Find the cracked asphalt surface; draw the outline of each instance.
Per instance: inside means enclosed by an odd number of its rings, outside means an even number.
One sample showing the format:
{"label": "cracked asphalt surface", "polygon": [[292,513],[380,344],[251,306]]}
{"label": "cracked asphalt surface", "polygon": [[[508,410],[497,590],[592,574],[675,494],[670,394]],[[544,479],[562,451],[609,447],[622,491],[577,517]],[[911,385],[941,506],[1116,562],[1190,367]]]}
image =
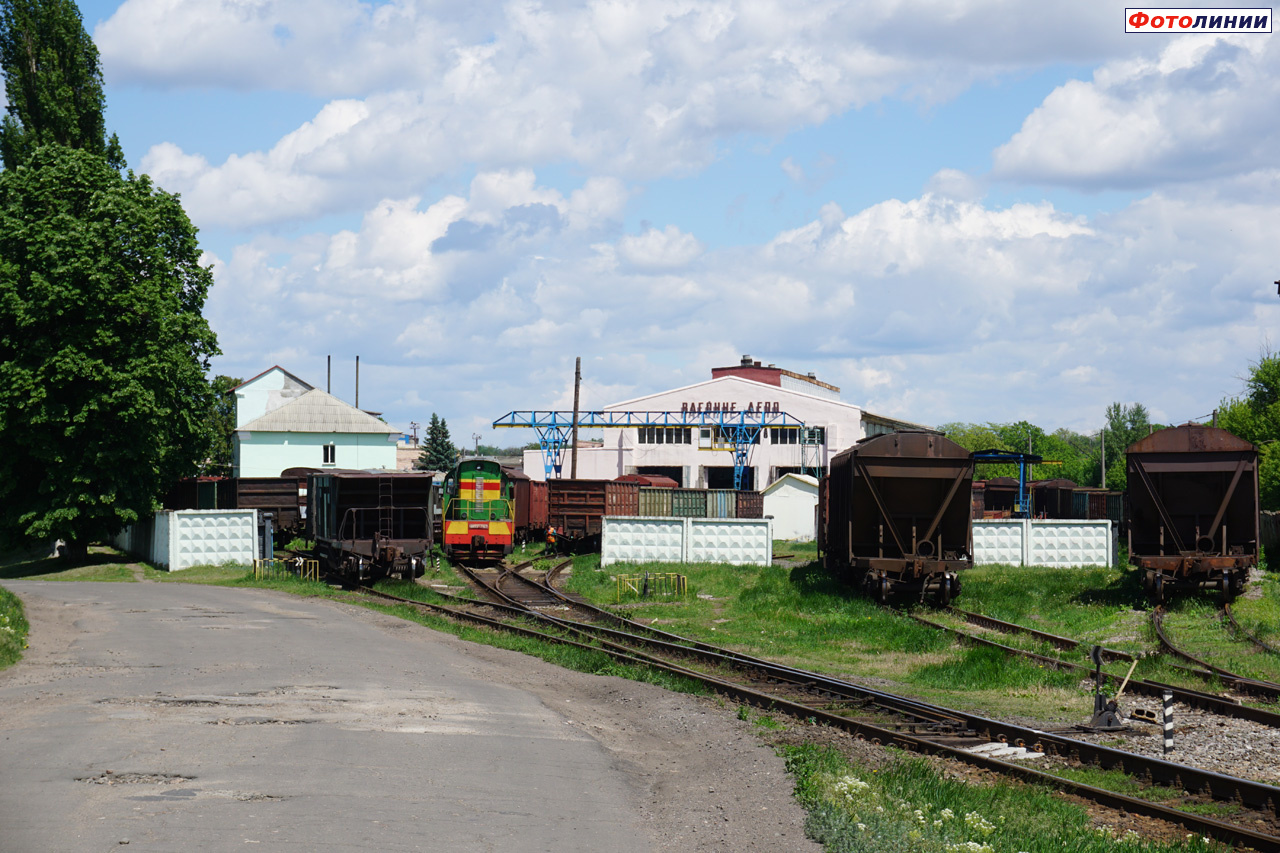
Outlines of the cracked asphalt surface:
{"label": "cracked asphalt surface", "polygon": [[176,584],[116,584],[16,581],[5,584],[23,599],[32,628],[26,659],[0,676],[0,853],[36,851],[288,849],[305,850],[622,851],[818,851],[803,835],[803,813],[793,799],[782,763],[728,707],[624,680],[570,672],[524,655],[470,643],[359,607],[265,591]]}

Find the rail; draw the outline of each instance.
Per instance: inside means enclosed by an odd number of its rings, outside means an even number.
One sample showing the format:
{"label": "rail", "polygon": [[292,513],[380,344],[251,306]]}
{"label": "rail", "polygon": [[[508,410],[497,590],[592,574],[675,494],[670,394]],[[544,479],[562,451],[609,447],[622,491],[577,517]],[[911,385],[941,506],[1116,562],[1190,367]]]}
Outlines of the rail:
{"label": "rail", "polygon": [[[1280,851],[1280,837],[1242,826],[1115,793],[1047,773],[971,752],[927,736],[920,736],[843,716],[812,704],[804,704],[729,681],[596,638],[594,644],[542,632],[443,605],[401,598],[373,590],[362,590],[369,594],[413,605],[505,631],[603,653],[630,664],[656,668],[699,681],[719,694],[811,722],[824,723],[876,744],[891,745],[921,753],[941,756],[1076,795],[1116,808],[1161,819],[1201,835],[1266,851]],[[976,731],[1005,742],[1025,744],[1065,758],[1114,767],[1190,791],[1201,791],[1217,799],[1235,800],[1269,814],[1274,812],[1280,788],[1103,747],[954,711],[947,715],[977,722]],[[531,611],[560,629],[582,629],[580,625]],[[930,706],[896,697],[928,715]],[[865,688],[841,682],[840,687],[853,691]],[[490,607],[487,602],[470,602]]]}

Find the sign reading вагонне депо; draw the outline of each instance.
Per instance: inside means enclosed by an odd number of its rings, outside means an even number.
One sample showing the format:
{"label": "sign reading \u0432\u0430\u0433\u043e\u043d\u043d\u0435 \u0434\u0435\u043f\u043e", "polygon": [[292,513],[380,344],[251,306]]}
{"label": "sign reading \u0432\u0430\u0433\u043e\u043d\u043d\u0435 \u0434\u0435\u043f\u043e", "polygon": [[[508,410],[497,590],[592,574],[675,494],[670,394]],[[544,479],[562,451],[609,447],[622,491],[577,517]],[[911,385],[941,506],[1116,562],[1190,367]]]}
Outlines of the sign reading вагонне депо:
{"label": "sign reading \u0432\u0430\u0433\u043e\u043d\u043d\u0435 \u0434\u0435\u043f\u043e", "polygon": [[681,413],[725,413],[736,414],[741,412],[750,414],[759,413],[780,413],[780,404],[776,401],[769,401],[749,402],[740,408],[738,402],[709,402],[681,403]]}
{"label": "sign reading \u0432\u0430\u0433\u043e\u043d\u043d\u0435 \u0434\u0435\u043f\u043e", "polygon": [[1163,32],[1168,33],[1272,33],[1272,8],[1162,8],[1125,8],[1125,32],[1130,33]]}

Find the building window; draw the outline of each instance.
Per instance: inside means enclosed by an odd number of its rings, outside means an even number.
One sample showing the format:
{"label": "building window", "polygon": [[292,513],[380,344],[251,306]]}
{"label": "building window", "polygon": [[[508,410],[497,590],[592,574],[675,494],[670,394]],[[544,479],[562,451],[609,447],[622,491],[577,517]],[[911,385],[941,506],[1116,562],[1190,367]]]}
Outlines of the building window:
{"label": "building window", "polygon": [[770,428],[770,440],[773,445],[793,445],[799,443],[799,434],[800,430],[794,429]]}
{"label": "building window", "polygon": [[336,446],[331,443],[323,446],[323,464],[329,465],[336,464]]}
{"label": "building window", "polygon": [[825,445],[825,428],[819,427],[804,428],[805,435],[803,443],[819,445]]}
{"label": "building window", "polygon": [[678,427],[639,427],[638,432],[638,444],[691,444],[691,429]]}

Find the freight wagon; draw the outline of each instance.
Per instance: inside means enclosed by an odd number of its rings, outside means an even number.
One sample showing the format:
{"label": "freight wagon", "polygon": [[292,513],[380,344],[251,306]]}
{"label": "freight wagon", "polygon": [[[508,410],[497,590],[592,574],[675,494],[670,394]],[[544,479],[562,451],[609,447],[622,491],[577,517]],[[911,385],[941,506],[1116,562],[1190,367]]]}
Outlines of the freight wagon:
{"label": "freight wagon", "polygon": [[1126,455],[1129,513],[1128,544],[1131,563],[1143,571],[1142,581],[1152,599],[1160,603],[1175,589],[1217,589],[1225,601],[1242,592],[1249,570],[1257,565],[1259,538],[1258,450],[1254,445],[1222,429],[1192,424],[1159,430],[1129,446]]}
{"label": "freight wagon", "polygon": [[827,518],[821,526],[827,570],[859,586],[880,602],[900,595],[929,596],[946,605],[960,592],[959,572],[973,566],[972,527],[970,497],[974,465],[969,451],[943,436],[925,432],[903,431],[864,439],[832,459],[823,501]]}
{"label": "freight wagon", "polygon": [[413,578],[423,574],[425,557],[432,544],[432,513],[434,490],[431,474],[412,472],[323,471],[308,477],[308,530],[315,543],[315,553],[326,576],[349,586],[369,583],[385,577]]}

